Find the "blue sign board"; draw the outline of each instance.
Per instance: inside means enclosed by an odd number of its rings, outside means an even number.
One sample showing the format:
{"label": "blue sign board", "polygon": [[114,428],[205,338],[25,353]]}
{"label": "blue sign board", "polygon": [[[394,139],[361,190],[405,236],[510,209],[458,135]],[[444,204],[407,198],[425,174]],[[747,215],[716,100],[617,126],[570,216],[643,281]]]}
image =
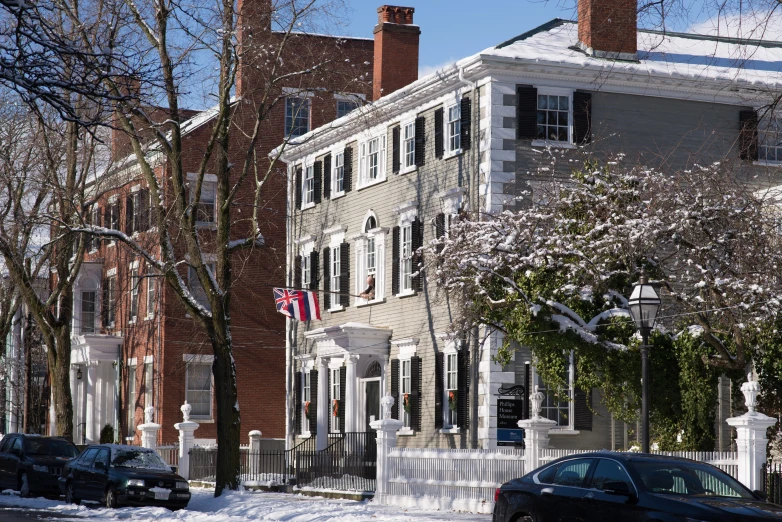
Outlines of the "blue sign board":
{"label": "blue sign board", "polygon": [[509,429],[497,428],[497,442],[498,446],[524,446],[524,429],[517,428],[515,429]]}

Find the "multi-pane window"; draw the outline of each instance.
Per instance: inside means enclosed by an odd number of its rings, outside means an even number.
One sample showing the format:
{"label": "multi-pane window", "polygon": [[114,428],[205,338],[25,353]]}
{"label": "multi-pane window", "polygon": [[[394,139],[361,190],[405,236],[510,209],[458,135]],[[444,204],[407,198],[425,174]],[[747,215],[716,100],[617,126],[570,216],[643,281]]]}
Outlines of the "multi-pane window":
{"label": "multi-pane window", "polygon": [[568,384],[567,388],[557,389],[547,387],[540,375],[536,375],[535,381],[539,391],[545,395],[541,410],[541,416],[550,420],[557,422],[557,426],[566,428],[571,426],[571,418],[570,411],[572,405],[570,399],[572,396],[572,383],[570,379],[571,372],[568,367],[565,371],[562,376],[563,381]]}
{"label": "multi-pane window", "polygon": [[309,131],[310,110],[308,98],[288,97],[286,101],[285,136],[290,138],[301,136]]}
{"label": "multi-pane window", "polygon": [[130,291],[130,322],[136,322],[138,314],[139,288],[140,283],[139,276],[139,269],[136,267],[131,269],[131,275],[130,282],[131,286]]}
{"label": "multi-pane window", "polygon": [[330,369],[331,376],[330,397],[331,401],[330,402],[330,432],[335,433],[339,432],[339,421],[338,417],[339,413],[339,404],[334,401],[339,401],[340,397],[340,369]]}
{"label": "multi-pane window", "polygon": [[81,293],[81,333],[94,333],[95,329],[95,303],[96,293],[93,291],[87,291]]}
{"label": "multi-pane window", "polygon": [[537,139],[553,142],[565,142],[569,143],[570,139],[569,133],[570,125],[569,121],[570,109],[570,100],[569,96],[539,94],[538,96],[537,109]]}
{"label": "multi-pane window", "polygon": [[302,284],[303,288],[309,288],[311,281],[311,267],[310,258],[309,254],[304,256],[301,256],[302,260],[301,272],[302,274]]}
{"label": "multi-pane window", "polygon": [[770,121],[763,121],[758,131],[758,160],[763,161],[777,163],[782,161],[782,123],[775,119]]}
{"label": "multi-pane window", "polygon": [[153,365],[152,361],[144,364],[144,407],[145,409],[150,406],[153,406]]}
{"label": "multi-pane window", "polygon": [[334,193],[340,193],[344,192],[344,151],[335,155],[334,168]]}
{"label": "multi-pane window", "polygon": [[156,283],[154,273],[152,267],[148,267],[147,274],[147,289],[146,310],[146,314],[148,318],[152,317],[154,314],[154,310],[156,294]]}
{"label": "multi-pane window", "polygon": [[208,363],[188,363],[186,367],[186,401],[192,406],[191,415],[198,418],[211,418],[212,389],[212,384],[211,365]]}
{"label": "multi-pane window", "polygon": [[[94,226],[101,226],[100,217],[100,207],[94,206],[91,212],[91,224]],[[89,251],[96,250],[100,244],[100,239],[95,236],[91,236],[89,240]]]}
{"label": "multi-pane window", "polygon": [[413,121],[404,125],[403,132],[403,145],[404,157],[403,166],[406,168],[414,167],[415,163],[415,125]]}
{"label": "multi-pane window", "polygon": [[[201,188],[201,193],[199,201],[195,206],[196,218],[197,223],[214,223],[216,220],[216,195],[217,183],[213,181],[209,181],[203,180]],[[189,193],[191,206],[195,200],[195,181],[190,181],[191,189]]]}
{"label": "multi-pane window", "polygon": [[401,291],[408,291],[412,289],[413,254],[412,249],[412,228],[411,224],[406,224],[401,227],[401,245],[400,268],[400,275]]}
{"label": "multi-pane window", "polygon": [[119,230],[120,226],[120,210],[119,203],[116,201],[110,205],[109,210],[109,222],[110,228],[115,230]]}
{"label": "multi-pane window", "polygon": [[357,101],[347,100],[337,100],[336,109],[337,115],[336,113],[337,118],[344,116],[359,107]]}
{"label": "multi-pane window", "polygon": [[315,183],[314,174],[314,166],[308,166],[305,170],[304,184],[303,189],[304,192],[303,197],[303,204],[309,204],[314,202]]}
{"label": "multi-pane window", "polygon": [[386,141],[386,136],[380,136],[360,145],[360,166],[361,176],[364,182],[367,183],[384,178]]}
{"label": "multi-pane window", "polygon": [[453,426],[457,426],[457,407],[458,373],[458,359],[456,353],[446,354],[445,382],[446,386],[446,397],[447,411],[446,418],[449,424]]}
{"label": "multi-pane window", "polygon": [[[333,246],[331,249],[331,268],[330,279],[331,277],[330,286],[332,292],[340,292],[340,272],[341,266],[340,253],[341,249],[340,246]],[[332,294],[331,304],[332,308],[339,307],[339,299],[338,294]]]}
{"label": "multi-pane window", "polygon": [[128,430],[126,436],[129,437],[134,437],[136,430],[135,416],[136,404],[136,364],[128,364],[127,383],[127,394],[126,398],[127,420],[127,426]]}
{"label": "multi-pane window", "polygon": [[411,395],[411,360],[400,360],[400,393],[399,402],[402,408],[402,419],[404,423],[404,426],[409,428],[411,425],[411,414],[410,416],[412,396]]}
{"label": "multi-pane window", "polygon": [[139,232],[141,229],[141,211],[140,213],[141,206],[140,199],[141,195],[138,190],[131,195],[131,204],[126,209],[127,214],[126,218],[126,222],[130,224],[131,229],[131,233]]}
{"label": "multi-pane window", "polygon": [[302,432],[310,432],[308,410],[307,412],[308,404],[311,400],[311,384],[309,371],[303,371],[302,388],[302,397],[303,403],[301,407],[303,408],[302,423]]}
{"label": "multi-pane window", "polygon": [[461,128],[460,105],[455,105],[448,108],[447,135],[447,144],[449,152],[454,152],[460,150],[461,146]]}
{"label": "multi-pane window", "polygon": [[109,276],[104,282],[105,286],[104,291],[104,301],[103,305],[104,309],[103,316],[104,314],[104,327],[109,327],[114,325],[116,317],[116,276]]}
{"label": "multi-pane window", "polygon": [[[368,236],[366,244],[366,277],[372,276],[376,281],[377,275],[377,264],[376,241],[374,236]],[[366,221],[364,233],[377,228],[377,223],[374,217],[370,216]]]}
{"label": "multi-pane window", "polygon": [[[207,309],[211,310],[211,305],[209,302],[207,294],[202,285],[194,268],[193,267],[189,267],[188,281],[190,290],[197,302]],[[205,265],[208,271],[213,275],[215,271],[215,263],[206,263]]]}

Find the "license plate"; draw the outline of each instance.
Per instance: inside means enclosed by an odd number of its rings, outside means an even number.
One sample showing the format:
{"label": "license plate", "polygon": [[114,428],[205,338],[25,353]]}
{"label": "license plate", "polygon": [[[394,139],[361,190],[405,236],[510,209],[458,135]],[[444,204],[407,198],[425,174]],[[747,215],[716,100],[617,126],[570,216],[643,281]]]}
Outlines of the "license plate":
{"label": "license plate", "polygon": [[155,499],[158,500],[168,500],[170,492],[166,491],[156,491],[155,494]]}

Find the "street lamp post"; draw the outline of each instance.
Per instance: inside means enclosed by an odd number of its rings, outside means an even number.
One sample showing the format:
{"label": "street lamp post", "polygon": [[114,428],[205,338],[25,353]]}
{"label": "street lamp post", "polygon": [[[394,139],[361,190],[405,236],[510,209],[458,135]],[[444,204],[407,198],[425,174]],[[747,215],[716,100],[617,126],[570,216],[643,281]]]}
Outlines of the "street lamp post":
{"label": "street lamp post", "polygon": [[654,325],[661,303],[660,299],[653,286],[648,283],[645,273],[642,271],[638,284],[634,288],[628,303],[631,314],[642,337],[641,353],[642,371],[642,452],[649,453],[649,383],[648,368],[649,336]]}

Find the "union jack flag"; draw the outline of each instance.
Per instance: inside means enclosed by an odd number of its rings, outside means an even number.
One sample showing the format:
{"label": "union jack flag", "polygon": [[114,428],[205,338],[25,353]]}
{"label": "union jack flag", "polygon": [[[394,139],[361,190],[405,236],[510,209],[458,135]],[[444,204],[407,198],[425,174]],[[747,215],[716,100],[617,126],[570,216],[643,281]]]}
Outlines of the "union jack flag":
{"label": "union jack flag", "polygon": [[297,320],[306,321],[314,319],[320,320],[321,318],[316,292],[297,290],[290,291],[283,288],[273,288],[277,311],[287,316]]}

